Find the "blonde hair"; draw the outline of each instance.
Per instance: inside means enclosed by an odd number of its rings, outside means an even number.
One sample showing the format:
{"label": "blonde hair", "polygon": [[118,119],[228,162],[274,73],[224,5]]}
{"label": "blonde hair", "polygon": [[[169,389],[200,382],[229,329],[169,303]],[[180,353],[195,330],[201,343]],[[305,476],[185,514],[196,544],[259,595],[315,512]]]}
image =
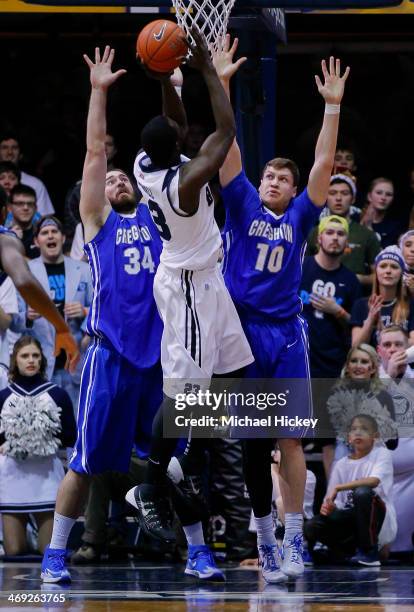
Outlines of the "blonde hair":
{"label": "blonde hair", "polygon": [[348,369],[350,361],[354,352],[358,350],[363,352],[368,355],[375,370],[372,374],[370,379],[371,383],[371,388],[374,392],[380,390],[383,386],[379,377],[379,370],[380,362],[379,357],[375,349],[370,345],[365,343],[361,343],[349,349],[344,366],[341,372],[341,380],[339,384],[345,384],[352,379],[349,376]]}

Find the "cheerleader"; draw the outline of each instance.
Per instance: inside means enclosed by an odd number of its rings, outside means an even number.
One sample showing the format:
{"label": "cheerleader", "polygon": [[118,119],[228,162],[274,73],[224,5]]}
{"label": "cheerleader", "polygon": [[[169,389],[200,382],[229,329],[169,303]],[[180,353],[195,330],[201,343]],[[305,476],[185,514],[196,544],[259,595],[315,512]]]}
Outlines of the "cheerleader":
{"label": "cheerleader", "polygon": [[31,514],[38,528],[38,548],[42,554],[51,537],[53,524],[53,514],[58,487],[64,476],[63,466],[57,455],[60,446],[71,447],[75,443],[76,430],[72,403],[66,391],[45,379],[45,372],[47,363],[38,340],[25,335],[16,342],[11,359],[8,387],[0,392],[0,511],[3,521],[4,550],[7,555],[24,554],[27,550],[26,527]]}

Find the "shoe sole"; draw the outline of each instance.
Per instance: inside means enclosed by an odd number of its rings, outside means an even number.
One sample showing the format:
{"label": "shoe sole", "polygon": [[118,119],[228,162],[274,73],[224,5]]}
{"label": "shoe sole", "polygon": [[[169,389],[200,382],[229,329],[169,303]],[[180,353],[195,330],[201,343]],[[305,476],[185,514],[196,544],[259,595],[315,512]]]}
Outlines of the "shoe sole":
{"label": "shoe sole", "polygon": [[283,573],[277,578],[272,579],[264,574],[262,571],[262,575],[265,581],[269,584],[276,584],[284,582],[288,580],[288,576]]}
{"label": "shoe sole", "polygon": [[137,512],[137,517],[141,528],[147,536],[160,542],[164,543],[168,545],[175,544],[176,542],[176,538],[172,539],[160,538],[153,534],[147,527],[140,511],[137,506],[134,493],[133,494],[133,489],[130,489],[125,496],[125,500],[132,506],[134,507]]}
{"label": "shoe sole", "polygon": [[360,565],[371,567],[378,567],[381,565],[380,561],[368,562],[360,560],[359,559],[357,563]]}
{"label": "shoe sole", "polygon": [[69,583],[71,582],[71,578],[70,576],[64,577],[51,577],[53,576],[44,575],[44,573],[41,573],[41,580],[45,583],[55,583],[64,582]]}
{"label": "shoe sole", "polygon": [[205,580],[216,581],[224,582],[226,580],[225,579],[224,575],[220,574],[214,573],[210,575],[200,575],[200,572],[186,568],[184,572],[187,575],[189,575],[197,578],[201,580]]}

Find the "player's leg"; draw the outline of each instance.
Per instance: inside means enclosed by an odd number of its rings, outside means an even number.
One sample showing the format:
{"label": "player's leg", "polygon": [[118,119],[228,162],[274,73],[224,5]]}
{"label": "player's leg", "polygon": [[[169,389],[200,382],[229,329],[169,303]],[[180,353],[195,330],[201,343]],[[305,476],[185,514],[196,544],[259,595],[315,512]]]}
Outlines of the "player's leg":
{"label": "player's leg", "polygon": [[[286,580],[286,576],[281,570],[281,560],[274,533],[274,527],[272,513],[272,498],[273,486],[271,474],[271,453],[273,446],[273,440],[248,438],[243,441],[243,463],[245,479],[251,502],[254,517],[257,529],[257,537],[259,560],[264,579],[268,582],[281,582]],[[245,375],[246,379],[268,379],[273,377],[273,365],[277,360],[280,348],[283,344],[284,339],[276,327],[265,322],[243,320],[243,327],[256,361],[246,368]]]}
{"label": "player's leg", "polygon": [[53,527],[53,522],[54,518],[52,510],[49,512],[39,512],[34,514],[35,519],[38,531],[38,549],[42,554],[45,550],[47,545],[50,541]]}
{"label": "player's leg", "polygon": [[51,543],[45,550],[42,566],[42,579],[46,582],[70,581],[70,576],[65,563],[67,542],[72,528],[86,501],[90,475],[110,470],[127,471],[128,469],[135,428],[136,412],[128,399],[134,396],[134,379],[129,372],[123,376],[123,360],[119,355],[103,346],[99,340],[88,348],[82,374],[78,416],[78,434],[68,471],[58,492]]}
{"label": "player's leg", "polygon": [[[307,433],[306,428],[299,427],[291,431],[287,428],[281,428],[278,434],[278,441],[281,454],[281,463],[279,477],[280,487],[285,510],[285,533],[283,547],[283,558],[282,569],[288,576],[295,577],[301,575],[304,571],[303,554],[303,507],[306,477],[306,465],[301,440]],[[275,378],[286,379],[289,386],[289,401],[285,411],[288,417],[312,418],[312,399],[311,395],[307,337],[305,324],[302,319],[298,317],[291,322],[279,326],[279,330],[285,337],[284,347],[278,357],[274,374]]]}

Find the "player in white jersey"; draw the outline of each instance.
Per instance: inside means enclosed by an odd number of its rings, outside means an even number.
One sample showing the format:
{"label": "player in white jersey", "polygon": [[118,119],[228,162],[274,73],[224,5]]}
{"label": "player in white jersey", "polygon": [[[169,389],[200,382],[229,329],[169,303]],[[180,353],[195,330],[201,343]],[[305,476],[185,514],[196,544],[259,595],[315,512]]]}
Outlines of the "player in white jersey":
{"label": "player in white jersey", "polygon": [[[177,394],[208,389],[213,375],[231,375],[253,361],[252,353],[243,332],[237,312],[226,288],[218,264],[221,252],[221,239],[219,230],[214,218],[214,201],[208,185],[224,161],[235,135],[235,123],[232,108],[211,61],[205,40],[196,30],[192,32],[195,42],[192,48],[191,66],[201,71],[209,91],[216,128],[203,144],[197,156],[190,161],[180,155],[180,151],[187,127],[185,110],[168,75],[159,75],[163,97],[163,116],[156,117],[145,126],[141,135],[143,151],[139,152],[134,165],[135,177],[163,241],[163,249],[154,283],[154,295],[164,326],[161,349],[161,357],[164,380],[164,401],[154,421],[152,445],[145,484],[134,489],[135,505],[139,511],[141,523],[147,531],[160,538],[171,537],[168,523],[160,513],[158,522],[145,522],[145,516],[154,509],[160,496],[165,495],[165,476],[167,467],[176,445],[176,440],[163,438],[163,414],[174,409],[174,399]],[[186,572],[194,574],[193,568],[188,565]]]}

